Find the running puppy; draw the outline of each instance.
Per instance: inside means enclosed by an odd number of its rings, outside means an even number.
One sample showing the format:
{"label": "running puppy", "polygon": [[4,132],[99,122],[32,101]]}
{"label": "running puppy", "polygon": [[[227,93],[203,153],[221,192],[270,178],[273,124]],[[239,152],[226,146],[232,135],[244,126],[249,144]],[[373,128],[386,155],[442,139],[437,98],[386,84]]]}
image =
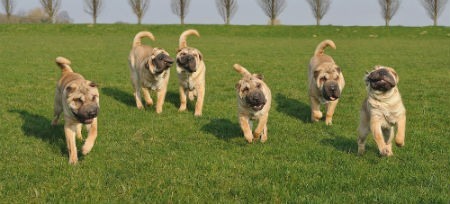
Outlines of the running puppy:
{"label": "running puppy", "polygon": [[54,118],[52,121],[52,126],[56,126],[62,112],[64,115],[64,129],[70,164],[76,164],[78,160],[75,136],[82,141],[82,133],[81,135],[82,124],[85,124],[88,131],[88,136],[82,148],[82,154],[85,155],[90,152],[95,142],[97,135],[97,117],[99,110],[99,94],[97,86],[94,82],[84,79],[82,75],[73,72],[70,66],[71,62],[67,59],[63,57],[56,57],[56,63],[61,69],[62,73],[61,77],[57,83],[54,101]]}
{"label": "running puppy", "polygon": [[190,29],[183,32],[180,37],[179,42],[179,46],[176,58],[177,66],[177,71],[179,82],[180,104],[179,111],[185,111],[187,104],[187,96],[192,102],[196,96],[198,101],[196,102],[194,116],[201,116],[202,114],[203,105],[205,94],[205,72],[206,70],[204,61],[203,56],[199,50],[195,48],[187,46],[186,38],[190,35],[195,35],[200,38],[199,34],[196,30]]}
{"label": "running puppy", "polygon": [[153,105],[153,101],[150,95],[150,90],[157,93],[156,113],[161,113],[167,91],[167,87],[170,75],[169,69],[174,61],[164,49],[160,48],[153,48],[146,45],[142,45],[141,39],[145,37],[155,40],[153,34],[147,31],[140,31],[134,38],[132,48],[128,57],[131,79],[134,90],[134,95],[136,102],[137,109],[142,109],[143,105],[141,101],[141,89],[144,94],[144,98],[147,105],[149,106]]}
{"label": "running puppy", "polygon": [[[234,69],[243,76],[235,86],[238,104],[238,115],[241,128],[247,141],[250,143],[260,138],[262,143],[267,140],[267,125],[270,107],[271,107],[271,92],[267,85],[263,82],[263,76],[258,74],[252,74],[246,69],[239,64],[235,64]],[[252,120],[258,120],[258,125],[252,134]]]}
{"label": "running puppy", "polygon": [[320,104],[326,104],[326,116],[325,121],[326,125],[332,125],[332,117],[340,97],[345,84],[344,78],[340,68],[329,55],[324,54],[324,49],[329,46],[335,49],[336,47],[333,41],[329,40],[324,40],[317,46],[313,56],[310,61],[309,66],[308,78],[309,84],[309,92],[311,107],[311,120],[314,122],[319,121],[323,116],[320,110]]}
{"label": "running puppy", "polygon": [[399,78],[395,70],[389,67],[381,66],[378,65],[369,73],[364,78],[368,95],[364,101],[360,113],[360,124],[358,129],[359,133],[358,144],[358,154],[362,155],[365,150],[365,144],[367,136],[371,131],[380,152],[381,156],[391,156],[393,155],[391,143],[394,138],[394,127],[398,128],[395,138],[396,145],[400,147],[404,146],[406,119],[406,111],[404,106],[397,86]]}

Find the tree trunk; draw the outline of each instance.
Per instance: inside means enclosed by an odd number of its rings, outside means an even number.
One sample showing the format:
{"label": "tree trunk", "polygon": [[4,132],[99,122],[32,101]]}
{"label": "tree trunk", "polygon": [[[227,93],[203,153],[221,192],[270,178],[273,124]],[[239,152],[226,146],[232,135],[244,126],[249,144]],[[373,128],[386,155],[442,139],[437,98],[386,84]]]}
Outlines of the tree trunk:
{"label": "tree trunk", "polygon": [[320,19],[318,18],[316,18],[316,25],[319,26],[320,26]]}

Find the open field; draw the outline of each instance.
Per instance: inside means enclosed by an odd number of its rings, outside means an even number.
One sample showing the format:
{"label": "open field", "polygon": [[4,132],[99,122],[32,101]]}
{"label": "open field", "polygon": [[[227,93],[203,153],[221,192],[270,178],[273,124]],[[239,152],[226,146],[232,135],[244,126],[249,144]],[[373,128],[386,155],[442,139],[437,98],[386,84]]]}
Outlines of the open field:
{"label": "open field", "polygon": [[[0,25],[0,135],[0,203],[84,202],[209,203],[278,203],[282,202],[385,203],[450,203],[450,95],[450,27],[407,28],[310,26],[294,27],[189,25],[185,26],[167,25],[161,26],[107,25]],[[135,107],[127,64],[127,58],[133,37],[140,30],[150,30],[155,36],[157,41],[145,43],[164,48],[174,57],[180,33],[189,28],[196,28],[202,37],[188,37],[188,45],[201,49],[206,61],[206,95],[203,117],[193,117],[193,103],[188,105],[189,112],[178,113],[178,87],[175,66],[172,67],[168,93],[162,115],[157,115],[153,107],[142,111]],[[360,105],[366,94],[362,77],[376,63],[394,67],[401,78],[399,86],[407,112],[406,146],[402,148],[393,147],[394,157],[380,158],[373,138],[369,136],[366,154],[358,157],[356,140]],[[62,123],[56,127],[51,127],[55,83],[61,73],[53,61],[58,56],[64,56],[72,60],[72,68],[100,85],[100,97],[99,136],[93,150],[75,166],[69,166]],[[324,122],[310,123],[309,102],[307,95],[307,65],[316,45],[326,38],[334,40],[338,50],[327,50],[344,72],[346,85],[331,127],[325,126]],[[272,92],[273,99],[268,126],[268,142],[247,144],[239,127],[237,119],[237,107],[234,86],[241,76],[232,69],[233,63],[239,63],[253,72],[262,73]]]}

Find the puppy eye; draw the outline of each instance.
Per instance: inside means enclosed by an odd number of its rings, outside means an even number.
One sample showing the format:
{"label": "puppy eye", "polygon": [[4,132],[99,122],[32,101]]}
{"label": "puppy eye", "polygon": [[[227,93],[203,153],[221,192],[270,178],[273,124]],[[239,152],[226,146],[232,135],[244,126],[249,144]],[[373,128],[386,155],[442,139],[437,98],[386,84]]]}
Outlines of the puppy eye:
{"label": "puppy eye", "polygon": [[81,98],[77,98],[73,99],[74,102],[81,103],[83,102]]}
{"label": "puppy eye", "polygon": [[249,90],[249,88],[247,87],[245,87],[241,90],[244,92],[250,91]]}
{"label": "puppy eye", "polygon": [[97,96],[93,96],[92,99],[94,102],[97,98]]}
{"label": "puppy eye", "polygon": [[327,80],[326,77],[321,77],[320,80],[322,81],[326,81]]}
{"label": "puppy eye", "polygon": [[259,89],[261,88],[261,84],[259,83],[255,85],[257,86],[256,87]]}

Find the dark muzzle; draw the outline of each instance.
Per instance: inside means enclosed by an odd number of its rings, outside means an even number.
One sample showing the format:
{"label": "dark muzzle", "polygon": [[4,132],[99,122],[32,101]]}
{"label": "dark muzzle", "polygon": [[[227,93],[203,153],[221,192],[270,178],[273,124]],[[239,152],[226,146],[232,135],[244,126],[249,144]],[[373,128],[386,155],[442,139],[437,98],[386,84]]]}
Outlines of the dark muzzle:
{"label": "dark muzzle", "polygon": [[248,106],[252,108],[253,110],[258,111],[262,109],[266,103],[266,99],[262,91],[252,91],[254,92],[249,92],[245,98],[245,100]]}

